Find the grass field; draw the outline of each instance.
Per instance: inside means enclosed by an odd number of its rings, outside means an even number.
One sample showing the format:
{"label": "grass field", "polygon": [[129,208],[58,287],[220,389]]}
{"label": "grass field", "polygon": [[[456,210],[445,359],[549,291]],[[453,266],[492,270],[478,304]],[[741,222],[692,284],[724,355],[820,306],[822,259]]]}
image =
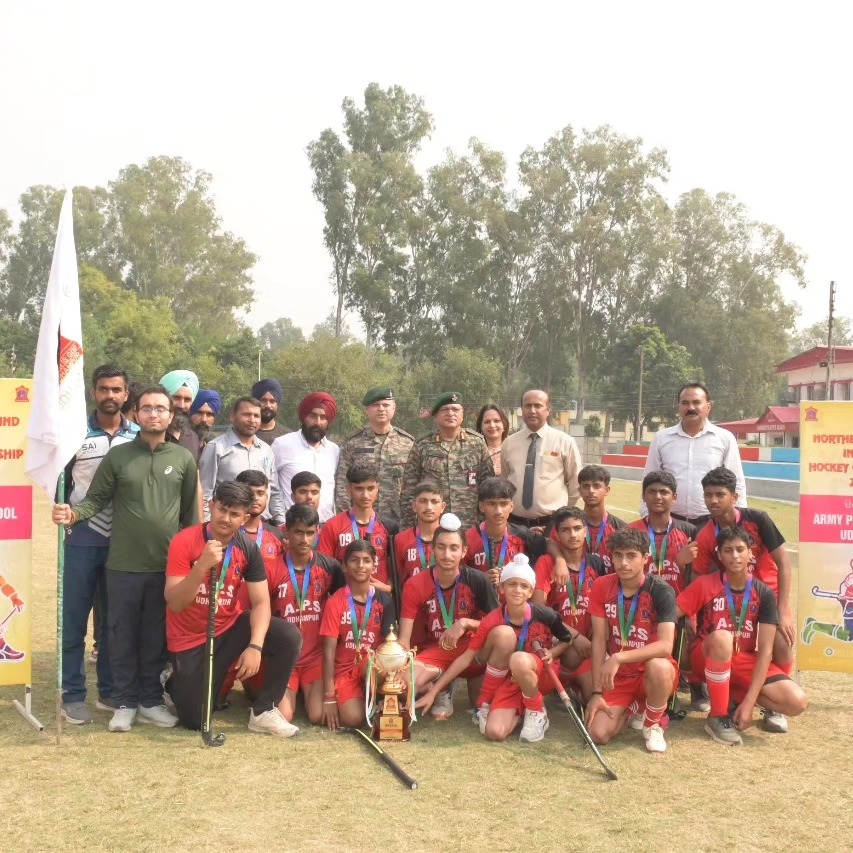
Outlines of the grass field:
{"label": "grass field", "polygon": [[[457,694],[457,713],[447,723],[418,722],[411,743],[388,748],[421,785],[415,793],[405,789],[353,738],[304,725],[298,738],[285,742],[250,734],[245,727],[247,711],[240,695],[216,722],[229,738],[222,749],[203,750],[198,733],[138,726],[129,734],[109,734],[101,711],[94,726],[66,729],[62,746],[56,747],[53,731],[55,604],[55,532],[47,521],[47,503],[39,501],[34,546],[34,707],[49,730],[40,735],[18,716],[11,704],[22,688],[0,688],[0,753],[3,759],[1,834],[4,850],[237,850],[414,851],[429,850],[666,851],[676,848],[693,851],[850,850],[849,791],[853,733],[853,676],[806,672],[802,677],[812,705],[804,716],[792,721],[789,735],[769,735],[755,727],[746,734],[743,748],[715,746],[704,734],[698,714],[670,726],[666,755],[647,754],[640,733],[629,732],[603,751],[620,779],[609,783],[563,713],[553,710],[547,740],[535,745],[485,743],[462,711],[464,697]],[[770,510],[793,545],[796,540],[796,507],[754,502]],[[638,505],[638,484],[615,483],[610,504],[627,510]]]}

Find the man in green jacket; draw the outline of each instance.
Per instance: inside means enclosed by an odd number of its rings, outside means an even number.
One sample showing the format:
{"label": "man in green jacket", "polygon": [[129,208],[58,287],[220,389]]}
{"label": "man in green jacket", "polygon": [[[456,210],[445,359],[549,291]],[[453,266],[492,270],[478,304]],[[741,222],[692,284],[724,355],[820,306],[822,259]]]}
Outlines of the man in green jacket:
{"label": "man in green jacket", "polygon": [[117,708],[109,724],[109,731],[129,731],[135,719],[163,727],[175,726],[177,719],[163,704],[160,675],[166,655],[165,628],[166,603],[164,598],[166,558],[170,539],[182,528],[198,523],[198,474],[195,460],[188,450],[164,439],[173,415],[172,400],[163,386],[150,386],[141,393],[137,402],[137,420],[141,431],[133,441],[110,449],[98,468],[85,499],[73,508],[66,504],[55,504],[52,514],[55,524],[73,525],[86,520],[112,505],[113,523],[106,568],[110,662],[114,672],[113,698]]}

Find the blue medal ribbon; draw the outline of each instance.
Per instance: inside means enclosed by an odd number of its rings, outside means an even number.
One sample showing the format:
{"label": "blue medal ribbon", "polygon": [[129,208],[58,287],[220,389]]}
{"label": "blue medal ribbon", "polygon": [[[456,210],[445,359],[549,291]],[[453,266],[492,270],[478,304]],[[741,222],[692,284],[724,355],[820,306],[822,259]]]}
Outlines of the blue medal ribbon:
{"label": "blue medal ribbon", "polygon": [[[741,520],[741,515],[740,510],[736,508],[735,513],[736,515],[734,525],[739,525]],[[715,538],[721,533],[721,529],[718,523],[714,520]]]}
{"label": "blue medal ribbon", "polygon": [[[232,537],[226,549],[219,576],[216,583],[214,594],[217,599],[222,589],[231,563],[234,545],[234,541]],[[208,523],[204,529],[204,537],[207,542],[211,537]]]}
{"label": "blue medal ribbon", "polygon": [[363,623],[359,626],[358,622],[356,606],[350,587],[346,586],[346,592],[351,618],[351,622],[354,640],[356,647],[356,660],[361,661],[361,641],[369,622],[375,594],[372,584],[369,590],[365,607],[365,611]]}
{"label": "blue medal ribbon", "polygon": [[366,537],[362,537],[360,531],[360,526],[355,517],[354,513],[351,511],[349,514],[353,533],[354,541],[364,538],[369,542],[371,542],[376,520],[376,513],[373,512],[367,526],[368,528]]}
{"label": "blue medal ribbon", "polygon": [[585,580],[586,566],[586,561],[583,557],[579,569],[579,575],[577,591],[575,592],[572,582],[571,572],[566,586],[567,592],[570,602],[572,618],[576,619],[577,602],[582,592]]}
{"label": "blue medal ribbon", "polygon": [[310,583],[312,564],[311,560],[305,568],[303,575],[303,581],[301,591],[301,596],[296,571],[291,557],[288,552],[285,558],[298,608],[301,613],[305,608]]}
{"label": "blue medal ribbon", "polygon": [[[516,651],[522,651],[524,647],[527,637],[532,616],[532,608],[528,603],[525,607],[525,614],[517,644]],[[515,627],[511,621],[507,608],[504,609],[504,618],[505,624],[514,628]]]}
{"label": "blue medal ribbon", "polygon": [[734,595],[727,576],[724,580],[724,588],[729,610],[734,627],[735,640],[734,641],[734,653],[739,654],[739,643],[745,622],[749,604],[753,582],[752,576],[748,578],[744,592],[739,617],[736,611],[734,600]]}
{"label": "blue medal ribbon", "polygon": [[491,539],[487,535],[485,522],[480,527],[481,537],[488,567],[492,569],[500,567],[504,565],[508,549],[509,541],[508,535],[505,531],[497,562],[493,562],[493,552]]}
{"label": "blue medal ribbon", "polygon": [[588,551],[594,554],[598,554],[598,550],[602,543],[607,526],[609,516],[606,512],[598,529],[595,545],[593,547],[589,525],[585,520],[586,532],[586,542]]}
{"label": "blue medal ribbon", "polygon": [[668,545],[668,538],[673,526],[673,520],[670,519],[662,541],[659,556],[657,547],[656,534],[650,522],[646,520],[650,544],[650,550],[653,563],[656,567],[658,576],[662,574]]}
{"label": "blue medal ribbon", "polygon": [[416,528],[415,532],[416,538],[416,545],[422,571],[426,571],[433,568],[435,564],[435,557],[434,552],[430,554],[429,562],[427,562],[424,543],[421,537],[419,528]]}

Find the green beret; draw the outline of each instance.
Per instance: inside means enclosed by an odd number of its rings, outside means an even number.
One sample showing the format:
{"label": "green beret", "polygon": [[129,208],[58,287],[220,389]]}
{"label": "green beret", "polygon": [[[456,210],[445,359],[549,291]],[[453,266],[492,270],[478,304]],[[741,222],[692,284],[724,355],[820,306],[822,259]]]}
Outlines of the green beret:
{"label": "green beret", "polygon": [[393,389],[386,387],[380,387],[368,390],[362,400],[362,406],[366,406],[385,400],[393,401],[395,399]]}
{"label": "green beret", "polygon": [[450,404],[462,404],[462,396],[458,392],[452,391],[444,392],[438,396],[432,408],[431,413],[434,416],[441,407]]}

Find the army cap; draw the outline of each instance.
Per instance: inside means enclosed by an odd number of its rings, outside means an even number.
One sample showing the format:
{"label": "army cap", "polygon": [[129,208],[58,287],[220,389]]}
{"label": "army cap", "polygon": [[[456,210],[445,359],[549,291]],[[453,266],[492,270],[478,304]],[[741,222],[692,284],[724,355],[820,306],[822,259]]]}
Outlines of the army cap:
{"label": "army cap", "polygon": [[384,387],[373,388],[367,391],[362,400],[361,405],[366,406],[385,400],[394,401],[395,399],[393,389],[386,386]]}
{"label": "army cap", "polygon": [[462,396],[458,392],[452,391],[444,392],[438,396],[431,410],[431,415],[435,415],[442,406],[453,404],[462,404]]}

